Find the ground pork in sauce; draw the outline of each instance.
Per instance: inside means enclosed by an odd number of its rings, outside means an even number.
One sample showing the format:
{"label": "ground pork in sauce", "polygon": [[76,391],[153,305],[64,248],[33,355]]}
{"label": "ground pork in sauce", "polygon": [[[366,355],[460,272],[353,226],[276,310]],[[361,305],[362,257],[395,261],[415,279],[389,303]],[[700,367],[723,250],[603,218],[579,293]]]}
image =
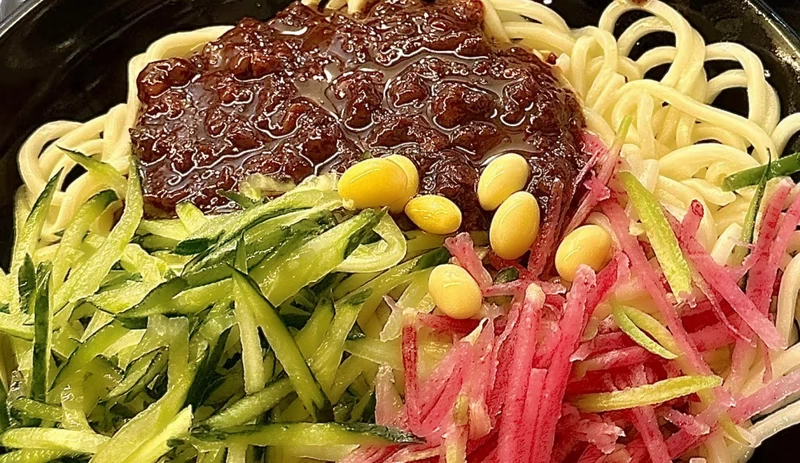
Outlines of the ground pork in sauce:
{"label": "ground pork in sauce", "polygon": [[575,190],[575,177],[585,162],[579,145],[584,121],[575,95],[560,86],[547,64],[519,47],[496,47],[482,32],[483,9],[480,0],[381,0],[355,19],[339,13],[322,12],[295,2],[266,23],[248,18],[190,59],[171,59],[150,64],[138,76],[138,93],[143,106],[132,135],[135,154],[140,158],[149,216],[173,216],[176,204],[187,199],[206,212],[230,210],[233,206],[217,191],[235,189],[238,182],[254,172],[297,182],[309,175],[329,170],[341,171],[367,156],[406,155],[418,166],[421,178],[420,193],[442,194],[456,202],[464,213],[463,230],[487,229],[491,215],[480,209],[475,188],[486,160],[506,152],[516,152],[527,158],[533,171],[528,190],[538,198],[544,214],[543,233],[552,235],[560,230]]}

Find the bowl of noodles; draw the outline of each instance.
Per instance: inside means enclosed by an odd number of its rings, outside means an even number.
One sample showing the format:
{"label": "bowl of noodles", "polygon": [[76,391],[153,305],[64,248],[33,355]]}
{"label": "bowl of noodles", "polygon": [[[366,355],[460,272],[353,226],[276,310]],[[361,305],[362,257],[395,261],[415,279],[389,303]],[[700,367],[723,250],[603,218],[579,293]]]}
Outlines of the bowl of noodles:
{"label": "bowl of noodles", "polygon": [[526,0],[344,0],[288,2],[63,2],[32,2],[0,27],[3,110],[2,248],[8,256],[0,273],[0,462],[583,462],[732,462],[783,457],[800,418],[800,353],[797,300],[800,292],[800,188],[792,178],[800,171],[798,38],[764,6],[734,1],[703,2],[640,0],[538,3]]}

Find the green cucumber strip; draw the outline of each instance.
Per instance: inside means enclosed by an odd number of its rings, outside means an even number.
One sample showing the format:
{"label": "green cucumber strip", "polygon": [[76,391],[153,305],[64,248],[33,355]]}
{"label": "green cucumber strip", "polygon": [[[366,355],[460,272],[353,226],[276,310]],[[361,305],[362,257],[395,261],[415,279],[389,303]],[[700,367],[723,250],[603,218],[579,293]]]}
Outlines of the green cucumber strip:
{"label": "green cucumber strip", "polygon": [[[163,237],[152,234],[150,235],[138,235],[134,237],[134,242],[138,244],[143,248],[149,252],[154,252],[160,251],[171,252],[177,244],[177,240]],[[171,255],[175,258],[180,258],[185,256]]]}
{"label": "green cucumber strip", "polygon": [[[10,425],[9,411],[8,409],[7,392],[5,384],[5,378],[0,378],[0,434],[6,430]],[[1,373],[4,377],[5,372]]]}
{"label": "green cucumber strip", "polygon": [[[636,343],[648,351],[665,359],[670,360],[676,359],[679,355],[680,351],[677,347],[668,330],[656,320],[645,313],[636,309],[628,307],[624,307],[612,302],[613,314],[613,318],[621,330]],[[664,346],[658,342],[668,337],[671,342],[669,347]],[[676,350],[670,350],[670,347]]]}
{"label": "green cucumber strip", "polygon": [[84,342],[95,333],[105,326],[109,324],[114,321],[114,317],[105,312],[101,311],[95,310],[91,320],[84,331],[83,334],[79,340],[80,342]]}
{"label": "green cucumber strip", "polygon": [[205,251],[218,242],[223,243],[237,236],[248,229],[270,218],[296,210],[314,207],[327,207],[332,210],[340,205],[341,201],[335,193],[312,190],[287,194],[267,203],[242,211],[211,218],[201,227],[193,232],[174,249],[177,254],[197,254]]}
{"label": "green cucumber strip", "polygon": [[257,418],[267,412],[280,403],[280,401],[294,392],[292,382],[287,378],[283,378],[268,385],[262,390],[251,395],[246,396],[225,408],[220,412],[212,416],[202,423],[203,426],[219,429],[246,424],[252,420]]}
{"label": "green cucumber strip", "polygon": [[88,380],[92,382],[93,378],[79,377],[71,381],[61,394],[61,408],[63,411],[63,419],[61,423],[61,427],[72,430],[81,430],[92,431],[84,410],[84,404],[93,399],[87,396],[83,381]]}
{"label": "green cucumber strip", "polygon": [[189,232],[181,221],[180,219],[149,220],[145,219],[141,221],[137,230],[137,235],[153,235],[171,240],[178,241],[184,240],[188,235]]}
{"label": "green cucumber strip", "polygon": [[30,255],[26,254],[22,265],[19,270],[18,279],[18,290],[20,311],[28,314],[32,313],[34,304],[34,294],[36,287],[36,268]]}
{"label": "green cucumber strip", "polygon": [[794,153],[794,154],[782,157],[772,162],[768,165],[764,165],[744,170],[730,175],[724,179],[722,186],[723,191],[735,191],[747,187],[759,184],[763,178],[769,179],[777,177],[791,175],[800,171],[800,153]]}
{"label": "green cucumber strip", "polygon": [[86,169],[91,174],[111,188],[120,195],[124,194],[126,190],[126,181],[123,175],[118,172],[114,167],[109,164],[86,155],[76,150],[69,149],[59,146],[58,148],[65,152],[69,158]]}
{"label": "green cucumber strip", "polygon": [[80,246],[90,227],[109,207],[119,199],[117,193],[112,190],[104,190],[91,197],[78,211],[62,235],[58,250],[53,261],[53,283],[54,289],[58,289],[64,280],[70,267],[74,261],[74,256],[81,255]]}
{"label": "green cucumber strip", "polygon": [[308,359],[312,356],[322,342],[330,324],[334,317],[334,309],[333,302],[330,296],[324,294],[320,296],[315,309],[311,316],[304,326],[295,336],[295,340],[304,358]]}
{"label": "green cucumber strip", "polygon": [[78,347],[69,359],[63,364],[54,381],[54,389],[59,390],[70,377],[75,374],[86,368],[95,357],[104,353],[129,331],[117,323],[113,323],[102,328]]}
{"label": "green cucumber strip", "polygon": [[445,248],[437,248],[391,269],[344,297],[345,299],[363,290],[371,290],[370,296],[364,303],[358,318],[358,322],[361,328],[365,328],[370,319],[374,314],[376,309],[380,304],[384,296],[394,289],[413,280],[417,273],[447,262],[451,256]]}
{"label": "green cucumber strip", "polygon": [[126,246],[120,261],[123,268],[133,274],[138,274],[142,275],[142,281],[149,282],[161,282],[164,276],[170,274],[171,270],[168,264],[162,260],[149,254],[141,246],[134,244],[130,244]]}
{"label": "green cucumber strip", "polygon": [[295,251],[286,255],[269,265],[258,265],[252,272],[252,276],[259,284],[266,298],[274,304],[279,305],[293,296],[302,288],[311,283],[318,281],[331,272],[347,258],[347,254],[354,249],[353,243],[359,243],[364,232],[369,230],[381,219],[373,209],[365,209],[361,213],[313,239]]}
{"label": "green cucumber strip", "polygon": [[0,463],[46,463],[65,457],[73,455],[71,452],[63,452],[50,450],[32,449],[27,449],[25,450],[16,450],[0,455]]}
{"label": "green cucumber strip", "polygon": [[50,305],[50,294],[51,268],[47,267],[38,275],[33,305],[34,317],[34,334],[31,382],[31,398],[38,401],[45,401],[49,383],[52,345],[52,313]]}
{"label": "green cucumber strip", "polygon": [[355,291],[386,272],[372,272],[374,273],[352,274],[343,279],[339,284],[334,287],[333,294],[334,299],[339,299]]}
{"label": "green cucumber strip", "polygon": [[234,202],[243,209],[248,209],[256,206],[263,203],[261,201],[257,201],[251,198],[246,195],[236,191],[224,190],[218,190],[218,193],[230,200]]}
{"label": "green cucumber strip", "polygon": [[49,404],[39,401],[20,397],[8,403],[11,412],[24,418],[44,420],[56,422],[62,422],[64,419],[64,410],[58,406]]}
{"label": "green cucumber strip", "polygon": [[[184,368],[170,368],[169,373],[170,378],[167,392],[157,401],[135,416],[121,427],[109,441],[100,448],[93,459],[93,463],[117,463],[133,454],[140,447],[154,437],[170,423],[174,420],[178,413],[182,408],[194,377],[194,370],[188,366]],[[174,353],[170,351],[170,361]],[[186,333],[184,329],[184,338]]]}
{"label": "green cucumber strip", "polygon": [[187,435],[192,424],[192,412],[191,407],[186,407],[168,424],[155,436],[144,443],[125,459],[122,463],[154,463],[170,450],[169,441]]}
{"label": "green cucumber strip", "polygon": [[[32,207],[30,212],[20,230],[16,235],[12,256],[9,275],[12,281],[17,281],[19,272],[26,255],[33,255],[35,251],[49,212],[51,202],[57,188],[61,174],[60,169],[48,182]],[[12,314],[19,312],[20,302],[18,293],[13,295],[10,301],[10,310]]]}
{"label": "green cucumber strip", "polygon": [[414,435],[397,429],[384,426],[362,423],[276,423],[274,424],[243,426],[212,431],[210,430],[193,432],[192,437],[201,441],[220,443],[227,446],[238,444],[258,446],[280,446],[313,445],[319,446],[346,445],[380,446],[385,445],[419,443],[424,441]]}
{"label": "green cucumber strip", "polygon": [[264,369],[264,360],[259,333],[259,329],[252,305],[246,303],[241,299],[240,291],[235,281],[234,283],[235,303],[234,312],[239,331],[242,353],[242,361],[244,372],[245,393],[249,395],[259,391],[263,388],[267,380]]}
{"label": "green cucumber strip", "polygon": [[692,275],[688,263],[682,253],[677,239],[672,230],[656,197],[648,190],[629,172],[620,172],[617,177],[623,184],[630,200],[634,207],[641,221],[654,252],[673,293],[679,299],[689,295],[692,291]]}
{"label": "green cucumber strip", "polygon": [[242,305],[254,314],[261,329],[274,352],[276,357],[283,367],[293,384],[297,393],[310,415],[315,418],[322,418],[330,405],[308,366],[294,339],[278,315],[274,306],[262,295],[254,281],[248,276],[238,271],[233,268],[234,297],[237,306]]}
{"label": "green cucumber strip", "polygon": [[282,448],[285,462],[287,458],[296,458],[292,461],[308,462],[309,460],[318,461],[340,461],[345,459],[354,451],[359,447],[355,445],[342,445],[321,447],[317,446],[303,445],[305,446],[293,446]]}
{"label": "green cucumber strip", "polygon": [[373,229],[382,239],[374,243],[360,245],[340,264],[336,267],[335,271],[346,273],[367,273],[383,271],[397,265],[406,255],[407,244],[405,237],[390,215],[385,214]]}
{"label": "green cucumber strip", "polygon": [[68,278],[62,287],[55,294],[53,305],[56,311],[61,310],[66,304],[91,295],[99,288],[103,280],[116,262],[120,260],[126,247],[131,240],[137,228],[143,212],[143,199],[137,167],[135,163],[131,167],[128,180],[128,185],[124,211],[119,221],[100,247],[92,257],[91,262],[76,269]]}
{"label": "green cucumber strip", "polygon": [[[182,275],[194,287],[227,278],[231,275],[228,266],[233,263],[235,253],[233,249],[222,249],[223,247],[215,250],[211,254],[197,261],[193,260],[188,263]],[[246,267],[252,266],[274,248],[286,242],[291,230],[287,228],[277,228],[257,244],[246,247],[247,263]]]}
{"label": "green cucumber strip", "polygon": [[414,253],[423,252],[442,247],[444,244],[446,236],[436,235],[427,233],[420,230],[413,230],[404,233],[407,240],[407,253]]}
{"label": "green cucumber strip", "polygon": [[51,428],[17,428],[8,430],[0,436],[0,445],[10,448],[52,450],[73,453],[89,454],[96,453],[99,447],[109,441],[108,437],[93,432],[79,431]]}
{"label": "green cucumber strip", "polygon": [[365,371],[373,365],[370,361],[351,355],[339,366],[337,373],[330,391],[331,401],[338,403],[345,392],[356,379]]}
{"label": "green cucumber strip", "polygon": [[13,315],[4,313],[0,313],[0,332],[7,334],[10,336],[28,341],[32,341],[34,336],[33,326],[28,323],[29,317],[21,314]]}
{"label": "green cucumber strip", "polygon": [[371,389],[360,398],[353,408],[350,415],[349,422],[353,423],[362,421],[365,415],[369,416],[371,413],[374,417],[375,401],[375,394],[373,388],[369,388]]}
{"label": "green cucumber strip", "polygon": [[606,411],[621,410],[643,406],[658,404],[720,386],[723,382],[721,377],[711,375],[707,376],[683,376],[662,380],[654,383],[611,392],[583,394],[568,399],[581,410],[590,413],[594,413]]}
{"label": "green cucumber strip", "polygon": [[192,232],[204,226],[209,220],[202,211],[193,204],[189,202],[181,202],[176,207],[176,213],[180,221],[189,232]]}
{"label": "green cucumber strip", "polygon": [[127,310],[117,315],[118,318],[123,319],[145,318],[151,315],[164,313],[164,308],[168,307],[174,297],[188,287],[188,282],[182,278],[174,278],[174,279],[164,282],[155,287],[141,302]]}
{"label": "green cucumber strip", "polygon": [[232,284],[230,278],[201,286],[190,288],[176,295],[164,309],[164,313],[169,314],[194,314],[201,311],[218,302],[231,302]]}
{"label": "green cucumber strip", "polygon": [[[747,211],[743,224],[741,236],[742,243],[747,244],[751,244],[754,238],[757,218],[766,190],[766,186],[769,179],[768,176],[769,168],[773,162],[770,154],[769,160],[761,176]],[[734,262],[740,262],[745,258],[749,251],[748,246],[736,246],[734,253]]]}
{"label": "green cucumber strip", "polygon": [[335,316],[322,342],[313,355],[309,363],[312,371],[323,389],[328,394],[334,380],[344,352],[344,345],[349,333],[354,326],[362,306],[370,295],[370,291],[366,290],[350,297],[342,303],[337,304]]}
{"label": "green cucumber strip", "polygon": [[164,354],[164,348],[151,352],[135,360],[128,368],[122,381],[113,389],[108,393],[108,398],[115,398],[128,393],[147,376],[151,366],[157,365]]}
{"label": "green cucumber strip", "polygon": [[247,272],[249,267],[247,262],[248,260],[248,255],[247,248],[245,242],[244,235],[241,235],[236,243],[234,262],[234,268],[242,272]]}
{"label": "green cucumber strip", "polygon": [[227,371],[222,380],[213,384],[208,388],[212,391],[207,396],[205,403],[217,406],[239,398],[243,395],[243,372],[241,362],[237,362],[234,367]]}
{"label": "green cucumber strip", "polygon": [[[207,339],[205,334],[198,333],[192,340],[197,343],[204,343],[209,346],[209,350],[208,355],[204,356],[200,365],[191,388],[187,395],[186,405],[191,405],[195,410],[204,400],[210,391],[211,385],[222,377],[215,371],[226,349],[228,338],[232,329],[227,329],[220,334],[212,339]],[[269,378],[270,374],[266,372],[265,377]]]}
{"label": "green cucumber strip", "polygon": [[211,345],[215,344],[220,337],[234,325],[235,319],[229,303],[217,303],[210,311],[205,320],[196,333],[196,336],[206,340]]}
{"label": "green cucumber strip", "polygon": [[385,342],[372,338],[364,338],[356,340],[349,340],[345,342],[345,350],[354,356],[364,359],[379,365],[386,365],[395,370],[403,370],[400,344],[397,340]]}
{"label": "green cucumber strip", "polygon": [[163,373],[167,365],[168,358],[167,353],[159,352],[138,382],[133,385],[126,393],[123,403],[127,403],[135,399],[138,395],[146,390],[148,384],[152,383],[155,378]]}

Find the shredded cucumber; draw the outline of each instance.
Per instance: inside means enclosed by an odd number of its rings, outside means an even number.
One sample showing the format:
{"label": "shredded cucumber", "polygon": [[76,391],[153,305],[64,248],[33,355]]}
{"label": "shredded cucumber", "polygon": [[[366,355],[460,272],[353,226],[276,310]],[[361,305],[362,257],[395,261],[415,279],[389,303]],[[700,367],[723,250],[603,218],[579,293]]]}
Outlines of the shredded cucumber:
{"label": "shredded cucumber", "polygon": [[75,217],[65,230],[53,261],[53,283],[54,289],[58,289],[66,276],[68,270],[74,262],[76,257],[81,255],[80,246],[91,225],[119,198],[114,190],[105,190],[98,193],[88,200],[76,213]]}
{"label": "shredded cucumber", "polygon": [[254,314],[263,333],[275,353],[276,357],[286,371],[306,409],[312,417],[323,416],[329,413],[330,404],[320,388],[319,384],[306,363],[295,341],[277,314],[274,307],[260,292],[255,282],[246,275],[234,270],[233,279],[236,304],[244,305]]}
{"label": "shredded cucumber", "polygon": [[[613,308],[613,318],[622,331],[626,333],[633,341],[652,353],[666,359],[671,360],[677,358],[680,353],[676,343],[667,329],[652,317],[641,311],[628,307],[612,304]],[[648,336],[648,334],[657,340],[655,341]]]}
{"label": "shredded cucumber", "polygon": [[52,345],[52,314],[50,304],[50,294],[51,268],[47,265],[37,276],[36,286],[33,298],[34,324],[34,338],[32,355],[31,396],[34,400],[44,401],[49,383]]}
{"label": "shredded cucumber", "polygon": [[321,446],[340,445],[389,445],[401,443],[419,443],[423,441],[412,434],[383,426],[360,423],[345,424],[337,423],[287,423],[237,427],[220,430],[198,431],[192,434],[193,438],[208,442],[220,443],[226,445],[243,444],[261,446],[311,445]]}
{"label": "shredded cucumber", "polygon": [[[35,202],[23,225],[16,235],[12,256],[9,276],[11,280],[12,284],[16,281],[21,267],[26,256],[33,255],[37,245],[54,195],[62,172],[58,171],[49,181]],[[13,314],[19,311],[20,302],[18,293],[12,295],[10,302],[10,312]]]}
{"label": "shredded cucumber", "polygon": [[301,288],[320,279],[331,272],[346,259],[349,253],[359,245],[366,231],[370,231],[381,217],[372,210],[368,209],[313,239],[296,250],[283,256],[276,262],[269,261],[269,267],[259,266],[253,270],[252,276],[258,282],[266,298],[274,304],[279,305],[297,293]]}
{"label": "shredded cucumber", "polygon": [[234,426],[242,425],[254,419],[270,410],[274,407],[283,399],[288,396],[294,391],[292,383],[289,379],[284,378],[273,383],[255,394],[247,396],[235,402],[218,414],[213,416],[204,422],[203,425],[213,428],[224,428]]}
{"label": "shredded cucumber", "polygon": [[9,406],[12,414],[20,417],[58,422],[64,421],[64,410],[60,407],[42,402],[21,397],[9,402]]}
{"label": "shredded cucumber", "polygon": [[683,376],[663,380],[655,383],[613,392],[588,394],[573,398],[572,402],[582,411],[589,413],[627,409],[647,405],[653,405],[716,387],[722,385],[722,378],[715,376]]}
{"label": "shredded cucumber", "polygon": [[68,456],[74,455],[75,453],[49,450],[33,449],[26,449],[24,450],[17,450],[1,455],[0,456],[0,463],[47,463]]}
{"label": "shredded cucumber", "polygon": [[70,275],[62,287],[55,293],[53,305],[56,311],[61,309],[69,302],[74,302],[81,298],[91,295],[99,288],[103,280],[113,266],[121,257],[126,247],[130,242],[141,219],[143,211],[143,199],[137,169],[133,168],[129,176],[125,205],[125,209],[119,221],[100,247],[92,257],[92,265],[84,265],[77,269],[75,273]]}
{"label": "shredded cucumber", "polygon": [[12,448],[28,448],[76,453],[91,454],[96,453],[99,447],[108,442],[110,438],[91,432],[49,428],[17,428],[8,430],[0,436],[0,444],[5,447]]}
{"label": "shredded cucumber", "polygon": [[[6,370],[16,369],[23,380],[10,396],[0,387],[0,461],[33,462],[72,457],[102,463],[179,461],[218,462],[242,457],[247,463],[262,454],[258,446],[285,447],[284,463],[311,456],[340,458],[358,445],[386,445],[420,441],[414,435],[366,423],[374,418],[373,386],[363,379],[375,373],[375,364],[347,351],[354,350],[373,358],[399,353],[399,345],[368,345],[372,340],[347,341],[361,332],[355,322],[366,313],[370,318],[384,295],[428,274],[430,268],[449,259],[438,238],[430,241],[434,249],[409,259],[406,237],[383,210],[346,211],[335,189],[335,176],[305,182],[286,195],[266,202],[247,201],[245,211],[207,216],[189,204],[179,206],[179,220],[143,220],[143,197],[135,164],[126,179],[98,160],[73,152],[73,157],[110,188],[89,198],[63,232],[42,242],[41,231],[47,206],[59,182],[53,178],[29,213],[19,208],[13,274],[0,273],[0,332],[3,351],[0,386],[4,386]],[[335,403],[342,418],[354,423],[333,423]],[[408,303],[422,303],[416,291],[409,291]],[[118,206],[122,212],[113,223],[107,221]],[[317,421],[274,423],[267,419]]]}
{"label": "shredded cucumber", "polygon": [[367,273],[383,271],[392,267],[397,264],[405,257],[407,249],[406,240],[402,232],[391,217],[386,214],[374,228],[374,232],[380,236],[381,240],[374,243],[360,245],[340,264],[336,267],[335,271],[347,273]]}

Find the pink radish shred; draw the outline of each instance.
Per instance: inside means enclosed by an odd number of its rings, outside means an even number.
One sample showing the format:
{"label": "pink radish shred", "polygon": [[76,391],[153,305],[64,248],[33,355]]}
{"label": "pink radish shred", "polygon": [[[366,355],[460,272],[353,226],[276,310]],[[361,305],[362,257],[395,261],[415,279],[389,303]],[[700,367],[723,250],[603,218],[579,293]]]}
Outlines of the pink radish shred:
{"label": "pink radish shred", "polygon": [[[666,214],[679,238],[680,245],[687,257],[704,278],[731,306],[755,333],[772,349],[781,349],[785,347],[784,343],[774,324],[764,315],[760,313],[753,303],[742,291],[737,284],[724,269],[715,262],[699,242],[674,219],[671,215]],[[695,201],[687,214],[687,217],[699,215],[702,219],[703,208],[694,206]]]}
{"label": "pink radish shred", "polygon": [[492,280],[491,276],[484,266],[474,249],[474,245],[469,233],[463,232],[453,237],[445,239],[445,246],[452,256],[456,258],[460,266],[464,268],[473,278],[478,284],[480,288],[486,288],[492,284]]}

